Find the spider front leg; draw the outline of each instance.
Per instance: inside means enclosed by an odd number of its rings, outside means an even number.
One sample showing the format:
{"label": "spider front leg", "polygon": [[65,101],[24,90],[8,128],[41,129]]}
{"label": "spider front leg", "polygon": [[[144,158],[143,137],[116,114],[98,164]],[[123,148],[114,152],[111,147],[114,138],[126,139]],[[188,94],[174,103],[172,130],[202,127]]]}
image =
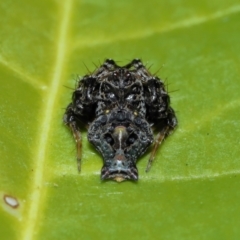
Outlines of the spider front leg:
{"label": "spider front leg", "polygon": [[80,130],[77,123],[76,118],[72,110],[72,104],[71,104],[68,106],[63,119],[64,123],[69,126],[72,132],[76,143],[77,157],[77,166],[79,173],[81,170],[81,165],[82,147],[82,138]]}
{"label": "spider front leg", "polygon": [[163,119],[163,126],[161,123],[161,129],[159,133],[157,135],[155,139],[154,145],[145,171],[148,172],[150,169],[156,155],[157,151],[159,147],[162,143],[165,138],[172,132],[177,125],[177,119],[175,115],[174,110],[171,108],[170,108],[166,111],[168,112],[167,117],[166,119]]}

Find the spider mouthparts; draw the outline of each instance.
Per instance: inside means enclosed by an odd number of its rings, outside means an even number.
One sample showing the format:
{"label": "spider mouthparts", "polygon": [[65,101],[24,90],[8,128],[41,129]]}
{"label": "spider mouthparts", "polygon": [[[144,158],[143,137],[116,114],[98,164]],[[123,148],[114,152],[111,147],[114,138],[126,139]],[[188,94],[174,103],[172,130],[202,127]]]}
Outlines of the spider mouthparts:
{"label": "spider mouthparts", "polygon": [[126,179],[120,176],[118,176],[113,179],[114,180],[118,182],[121,182],[125,180]]}
{"label": "spider mouthparts", "polygon": [[101,179],[103,180],[112,179],[118,182],[121,182],[125,180],[134,180],[134,181],[138,180],[138,172],[136,167],[134,166],[132,166],[130,167],[128,162],[126,161],[115,160],[113,161],[112,161],[110,166],[103,166],[101,173]]}

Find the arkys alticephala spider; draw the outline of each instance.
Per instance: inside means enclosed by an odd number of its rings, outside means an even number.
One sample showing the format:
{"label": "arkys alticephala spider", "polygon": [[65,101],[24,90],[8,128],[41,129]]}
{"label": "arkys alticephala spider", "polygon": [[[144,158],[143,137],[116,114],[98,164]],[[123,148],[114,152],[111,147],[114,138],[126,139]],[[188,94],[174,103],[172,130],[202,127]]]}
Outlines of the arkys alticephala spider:
{"label": "arkys alticephala spider", "polygon": [[82,148],[80,126],[84,122],[88,127],[88,139],[103,156],[104,164],[101,171],[101,179],[112,179],[120,182],[124,180],[138,180],[138,171],[136,167],[136,163],[138,159],[146,150],[150,146],[154,139],[152,128],[154,126],[158,131],[146,170],[149,170],[160,144],[177,125],[177,120],[174,111],[170,106],[170,99],[163,82],[158,77],[151,75],[139,59],[135,59],[125,66],[120,67],[112,59],[107,59],[101,66],[92,73],[81,78],[72,96],[72,101],[67,108],[64,117],[64,121],[71,129],[76,142],[78,168],[79,172],[81,168],[81,154]]}

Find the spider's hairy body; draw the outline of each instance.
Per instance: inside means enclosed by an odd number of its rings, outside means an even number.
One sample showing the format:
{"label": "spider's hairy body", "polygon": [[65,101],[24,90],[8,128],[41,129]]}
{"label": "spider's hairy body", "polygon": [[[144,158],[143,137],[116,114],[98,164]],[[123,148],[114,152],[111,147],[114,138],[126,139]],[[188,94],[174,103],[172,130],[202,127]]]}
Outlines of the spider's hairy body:
{"label": "spider's hairy body", "polygon": [[170,105],[170,99],[163,82],[157,77],[151,75],[139,59],[135,59],[128,64],[122,67],[118,66],[113,60],[108,59],[96,71],[89,75],[84,76],[78,83],[77,89],[73,92],[72,101],[67,108],[64,117],[64,121],[72,130],[77,143],[77,149],[78,167],[80,171],[81,149],[81,143],[80,122],[88,123],[88,139],[103,156],[104,164],[101,174],[101,179],[113,179],[117,181],[122,181],[127,179],[134,180],[138,180],[138,172],[136,167],[136,163],[139,157],[144,153],[154,140],[152,126],[154,125],[159,131],[148,165],[147,170],[149,169],[155,155],[158,146],[162,141],[177,125],[177,120],[174,112]]}

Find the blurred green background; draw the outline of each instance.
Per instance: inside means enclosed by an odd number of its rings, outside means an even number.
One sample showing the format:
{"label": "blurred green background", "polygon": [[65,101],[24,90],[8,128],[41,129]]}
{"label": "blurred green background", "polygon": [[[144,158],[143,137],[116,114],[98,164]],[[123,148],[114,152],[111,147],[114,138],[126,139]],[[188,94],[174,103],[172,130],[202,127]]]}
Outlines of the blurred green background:
{"label": "blurred green background", "polygon": [[[240,46],[240,4],[238,0],[198,1],[183,0],[115,1],[84,1],[70,0],[30,1],[26,0],[14,1],[7,0],[0,3],[0,83],[0,239],[7,239],[179,239],[240,239],[240,159],[239,155],[240,131],[240,86],[239,82]],[[126,182],[121,183],[100,181],[101,157],[87,141],[85,130],[83,134],[83,157],[82,172],[78,175],[75,158],[75,144],[70,132],[61,122],[64,109],[71,99],[72,90],[66,87],[74,88],[77,76],[87,74],[86,64],[91,71],[95,69],[94,63],[98,65],[106,58],[113,58],[122,65],[135,58],[140,58],[149,65],[153,64],[151,71],[154,72],[161,68],[158,75],[167,82],[173,107],[176,111],[179,122],[178,128],[163,144],[149,173],[144,173],[150,151],[143,156],[138,163],[140,179],[138,183]],[[11,207],[11,197],[19,203],[17,208]]]}

